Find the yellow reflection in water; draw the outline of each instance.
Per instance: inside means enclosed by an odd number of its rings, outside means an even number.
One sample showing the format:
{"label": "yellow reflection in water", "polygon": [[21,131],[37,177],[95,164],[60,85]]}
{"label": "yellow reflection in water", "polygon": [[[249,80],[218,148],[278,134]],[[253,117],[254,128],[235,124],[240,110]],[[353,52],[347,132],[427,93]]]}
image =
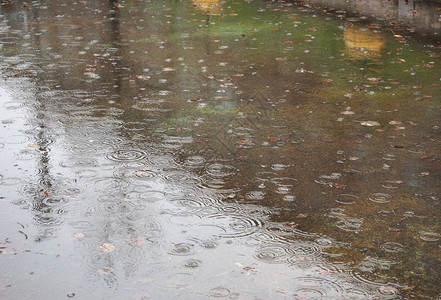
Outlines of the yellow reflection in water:
{"label": "yellow reflection in water", "polygon": [[199,9],[204,11],[210,14],[217,14],[219,13],[221,9],[221,5],[220,0],[192,0],[193,4]]}
{"label": "yellow reflection in water", "polygon": [[346,47],[345,53],[355,58],[375,58],[381,56],[381,51],[385,45],[384,36],[379,33],[375,33],[364,28],[349,27],[344,30],[344,39]]}

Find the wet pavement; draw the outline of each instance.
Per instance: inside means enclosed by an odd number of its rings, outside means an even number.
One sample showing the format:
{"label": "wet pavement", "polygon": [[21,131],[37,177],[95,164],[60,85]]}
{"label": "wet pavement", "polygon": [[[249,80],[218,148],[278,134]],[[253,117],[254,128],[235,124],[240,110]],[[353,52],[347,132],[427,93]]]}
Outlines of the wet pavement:
{"label": "wet pavement", "polygon": [[[323,0],[299,3],[252,1],[40,1],[1,4],[0,16],[0,266],[0,298],[5,299],[171,299],[199,299],[216,298],[249,299],[438,299],[441,295],[441,199],[440,124],[441,111],[441,52],[439,4],[412,3],[412,16],[403,17],[404,3],[389,2],[387,17],[380,20],[373,9],[364,15],[323,6]],[[362,1],[353,10],[370,7],[373,1]]]}

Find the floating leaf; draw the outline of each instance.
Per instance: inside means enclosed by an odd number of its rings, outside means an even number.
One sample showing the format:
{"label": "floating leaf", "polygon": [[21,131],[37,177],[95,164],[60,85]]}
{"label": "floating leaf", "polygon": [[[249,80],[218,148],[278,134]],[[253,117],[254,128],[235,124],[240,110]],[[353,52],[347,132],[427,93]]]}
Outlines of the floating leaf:
{"label": "floating leaf", "polygon": [[84,233],[76,233],[72,235],[75,237],[73,238],[80,239],[85,237]]}
{"label": "floating leaf", "polygon": [[342,112],[341,113],[341,114],[346,115],[351,115],[356,114],[352,111],[344,111]]}
{"label": "floating leaf", "polygon": [[109,243],[105,243],[101,245],[100,244],[99,249],[100,249],[105,252],[107,253],[112,252],[115,248],[115,246],[113,244]]}
{"label": "floating leaf", "polygon": [[129,244],[134,245],[144,245],[146,242],[146,238],[142,236],[139,237],[135,238],[134,238],[130,240]]}
{"label": "floating leaf", "polygon": [[393,120],[388,123],[391,125],[401,125],[404,124],[400,121],[395,121]]}
{"label": "floating leaf", "polygon": [[300,225],[294,222],[289,222],[291,223],[286,224],[286,226],[291,228],[295,229]]}
{"label": "floating leaf", "polygon": [[5,290],[10,287],[12,286],[10,285],[0,285],[0,291]]}
{"label": "floating leaf", "polygon": [[372,127],[376,126],[380,126],[380,123],[376,121],[365,121],[361,122],[362,127],[363,126]]}
{"label": "floating leaf", "polygon": [[309,217],[308,216],[308,214],[299,214],[298,213],[297,218],[302,219]]}
{"label": "floating leaf", "polygon": [[268,140],[272,142],[275,142],[280,140],[280,138],[275,136],[271,136],[267,138],[269,139]]}
{"label": "floating leaf", "polygon": [[113,268],[109,267],[105,267],[100,269],[97,271],[101,274],[109,274],[113,272]]}

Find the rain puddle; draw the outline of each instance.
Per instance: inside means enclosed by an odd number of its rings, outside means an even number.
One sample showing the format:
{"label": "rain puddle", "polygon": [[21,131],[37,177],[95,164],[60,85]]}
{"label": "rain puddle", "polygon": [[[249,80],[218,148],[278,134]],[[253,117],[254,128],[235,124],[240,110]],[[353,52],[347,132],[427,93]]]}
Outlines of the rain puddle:
{"label": "rain puddle", "polygon": [[441,136],[441,57],[439,5],[412,1],[387,2],[387,15],[375,10],[372,1],[349,1],[346,8],[333,1],[285,2],[197,0],[168,1],[48,1],[2,2],[0,13],[0,225],[0,297],[4,299],[148,299],[210,299],[363,299],[440,298],[441,276],[440,146]]}

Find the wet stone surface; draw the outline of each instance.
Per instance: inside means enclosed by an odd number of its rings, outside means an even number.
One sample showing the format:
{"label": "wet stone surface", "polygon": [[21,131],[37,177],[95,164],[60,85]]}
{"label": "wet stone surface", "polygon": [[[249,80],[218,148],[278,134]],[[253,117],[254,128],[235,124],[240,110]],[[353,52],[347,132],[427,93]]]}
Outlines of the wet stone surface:
{"label": "wet stone surface", "polygon": [[[325,9],[322,2],[298,3],[251,1],[63,1],[3,2],[0,8],[0,257],[0,299],[148,299],[221,299],[438,299],[441,294],[440,128],[441,106],[441,45],[437,33],[440,21],[432,16],[437,5],[412,4],[419,14],[402,26],[391,15],[404,16],[404,4],[388,5],[389,17],[378,21],[340,9]],[[430,28],[421,28],[423,15],[432,21]]]}

